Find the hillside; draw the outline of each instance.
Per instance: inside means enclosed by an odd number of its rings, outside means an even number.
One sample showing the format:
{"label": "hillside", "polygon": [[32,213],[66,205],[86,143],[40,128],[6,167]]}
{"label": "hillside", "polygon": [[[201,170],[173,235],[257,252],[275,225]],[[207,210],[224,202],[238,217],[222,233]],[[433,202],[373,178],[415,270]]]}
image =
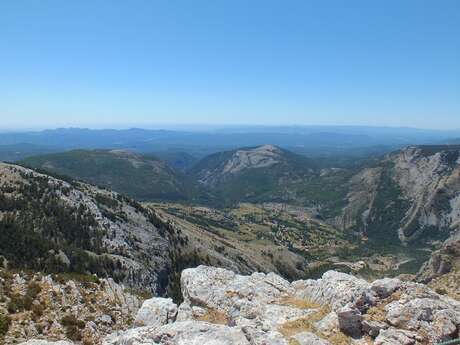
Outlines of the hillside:
{"label": "hillside", "polygon": [[121,150],[74,150],[71,151],[27,158],[20,162],[24,165],[63,175],[67,175],[80,180],[93,184],[109,188],[139,200],[175,200],[186,199],[189,191],[186,186],[185,178],[173,170],[164,162],[152,156],[143,156],[132,152]]}
{"label": "hillside", "polygon": [[158,292],[165,291],[172,266],[169,237],[172,230],[156,216],[152,210],[145,209],[137,203],[118,194],[86,184],[72,181],[65,181],[35,172],[19,166],[0,163],[0,252],[3,266],[11,268],[22,268],[53,273],[65,272],[84,274],[95,274],[100,277],[111,277],[134,288]]}
{"label": "hillside", "polygon": [[164,161],[172,168],[177,171],[184,173],[192,167],[199,159],[193,155],[186,152],[180,151],[156,151],[152,153],[152,155]]}

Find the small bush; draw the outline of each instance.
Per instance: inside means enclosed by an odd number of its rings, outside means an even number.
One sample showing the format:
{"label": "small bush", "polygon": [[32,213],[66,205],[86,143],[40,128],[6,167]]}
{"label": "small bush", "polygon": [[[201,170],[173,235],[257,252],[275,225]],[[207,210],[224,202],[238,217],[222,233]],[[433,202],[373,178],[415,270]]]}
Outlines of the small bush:
{"label": "small bush", "polygon": [[35,317],[38,318],[42,316],[44,311],[44,307],[40,304],[33,304],[31,309]]}
{"label": "small bush", "polygon": [[17,294],[15,294],[10,296],[10,300],[7,306],[7,309],[9,313],[16,313],[24,310],[25,309],[23,297]]}
{"label": "small bush", "polygon": [[1,314],[0,315],[0,336],[4,336],[8,331],[10,324],[10,319],[8,316]]}
{"label": "small bush", "polygon": [[442,287],[437,287],[435,290],[435,292],[441,295],[447,295],[448,293],[446,289]]}
{"label": "small bush", "polygon": [[81,341],[82,337],[81,331],[80,330],[77,326],[73,325],[71,326],[67,326],[66,329],[66,337],[73,341]]}
{"label": "small bush", "polygon": [[79,331],[85,327],[85,322],[81,320],[79,320],[73,315],[69,314],[64,316],[61,320],[61,324],[66,330],[66,335],[70,340],[75,341],[81,341],[82,338],[81,331]]}
{"label": "small bush", "polygon": [[34,300],[42,290],[41,286],[37,283],[38,282],[33,281],[28,284],[28,289],[26,295],[33,299]]}

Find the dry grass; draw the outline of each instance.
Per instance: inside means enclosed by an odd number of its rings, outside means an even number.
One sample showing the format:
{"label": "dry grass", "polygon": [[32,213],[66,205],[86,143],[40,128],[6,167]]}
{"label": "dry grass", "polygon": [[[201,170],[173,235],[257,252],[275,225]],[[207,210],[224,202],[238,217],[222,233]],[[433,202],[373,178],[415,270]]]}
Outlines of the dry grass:
{"label": "dry grass", "polygon": [[339,331],[336,331],[335,333],[329,336],[325,337],[332,345],[347,345],[351,344],[351,338],[343,333]]}
{"label": "dry grass", "polygon": [[230,317],[226,314],[220,311],[213,309],[208,309],[206,313],[203,315],[197,318],[198,321],[203,321],[208,322],[213,324],[228,325],[230,321]]}
{"label": "dry grass", "polygon": [[315,312],[305,317],[291,321],[287,322],[280,326],[279,331],[286,337],[290,337],[294,335],[305,331],[314,332],[314,323],[320,320],[326,316],[330,311],[330,307],[322,307]]}
{"label": "dry grass", "polygon": [[365,319],[375,321],[384,322],[386,317],[386,313],[385,306],[392,302],[400,299],[402,294],[399,290],[395,292],[390,296],[377,305],[370,308],[369,308],[364,316]]}
{"label": "dry grass", "polygon": [[244,294],[243,296],[239,291],[229,291],[231,290],[225,292],[225,294],[226,296],[231,298],[234,297],[244,298]]}
{"label": "dry grass", "polygon": [[453,271],[443,275],[440,277],[434,279],[427,285],[439,294],[446,295],[456,300],[460,301],[460,284],[457,283],[460,279],[460,271],[454,269]]}
{"label": "dry grass", "polygon": [[324,334],[316,330],[314,324],[322,319],[331,312],[330,308],[326,306],[321,307],[315,312],[303,318],[292,321],[287,322],[280,327],[279,331],[288,339],[289,345],[297,345],[299,344],[296,340],[291,337],[299,333],[304,332],[311,332],[328,341],[333,345],[351,345],[351,338],[344,334],[338,330],[330,334]]}
{"label": "dry grass", "polygon": [[281,305],[291,306],[295,307],[299,309],[317,309],[322,307],[317,303],[310,301],[311,300],[297,298],[293,296],[286,296],[275,302],[273,303]]}

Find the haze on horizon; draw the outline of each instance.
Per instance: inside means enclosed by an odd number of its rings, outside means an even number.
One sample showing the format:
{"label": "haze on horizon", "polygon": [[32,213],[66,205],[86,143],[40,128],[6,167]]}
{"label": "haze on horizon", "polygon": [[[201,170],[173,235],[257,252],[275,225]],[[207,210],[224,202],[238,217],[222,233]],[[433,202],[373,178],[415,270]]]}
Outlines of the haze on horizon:
{"label": "haze on horizon", "polygon": [[359,125],[452,129],[460,128],[460,4],[457,0],[396,1],[372,2],[361,0],[349,1],[250,1],[151,1],[135,0],[127,2],[91,1],[24,0],[0,2],[0,129],[74,127],[118,128],[193,125]]}

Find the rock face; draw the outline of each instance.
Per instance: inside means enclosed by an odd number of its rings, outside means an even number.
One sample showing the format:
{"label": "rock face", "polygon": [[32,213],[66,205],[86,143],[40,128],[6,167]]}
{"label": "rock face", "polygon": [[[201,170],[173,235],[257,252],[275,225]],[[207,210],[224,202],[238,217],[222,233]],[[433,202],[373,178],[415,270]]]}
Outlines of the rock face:
{"label": "rock face", "polygon": [[181,279],[184,302],[179,306],[176,319],[172,322],[163,316],[172,308],[170,302],[164,303],[155,299],[145,305],[154,305],[156,312],[151,314],[150,326],[134,328],[128,331],[115,333],[105,339],[103,344],[156,344],[171,345],[193,344],[210,345],[219,344],[238,345],[339,344],[368,343],[368,339],[374,339],[374,344],[430,344],[457,337],[460,325],[460,303],[447,297],[437,294],[424,285],[410,282],[402,282],[396,279],[382,279],[371,284],[346,274],[330,271],[318,280],[298,281],[291,283],[274,274],[255,273],[249,276],[242,276],[223,269],[200,266],[193,269],[184,270]]}
{"label": "rock face", "polygon": [[[449,236],[449,231],[458,229],[460,222],[460,145],[445,146],[411,146],[386,156],[376,167],[364,169],[353,177],[349,183],[348,203],[343,209],[341,215],[331,221],[342,229],[353,229],[358,230],[370,237],[386,238],[390,235],[404,243],[409,243],[418,239],[430,239]],[[386,207],[391,207],[392,211],[384,216]],[[384,237],[378,237],[380,232],[385,232]]]}

